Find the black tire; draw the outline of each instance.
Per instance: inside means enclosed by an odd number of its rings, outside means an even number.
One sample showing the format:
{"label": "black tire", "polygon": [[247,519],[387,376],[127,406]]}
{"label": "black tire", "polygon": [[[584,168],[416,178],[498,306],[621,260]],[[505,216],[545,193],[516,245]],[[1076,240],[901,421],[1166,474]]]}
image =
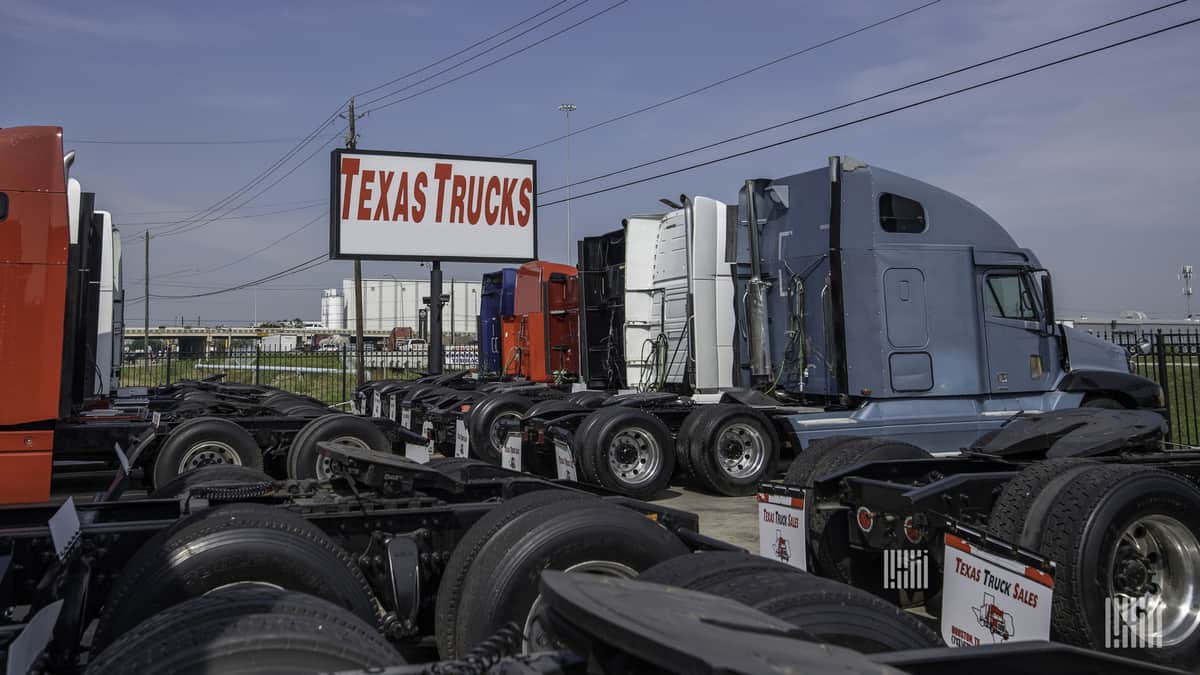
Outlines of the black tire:
{"label": "black tire", "polygon": [[321,597],[342,607],[374,625],[377,621],[377,606],[370,587],[353,558],[309,521],[276,507],[249,503],[220,506],[188,517],[152,537],[131,557],[106,598],[92,645],[98,650],[155,613],[180,602],[234,583],[260,582]]}
{"label": "black tire", "polygon": [[688,478],[695,479],[695,470],[692,464],[691,453],[687,451],[691,439],[695,434],[694,429],[699,422],[703,421],[704,417],[701,413],[704,407],[696,407],[685,417],[676,434],[676,451],[677,471]]}
{"label": "black tire", "polygon": [[595,409],[600,407],[609,397],[609,394],[599,391],[578,391],[567,396],[566,400],[577,404],[585,408]]}
{"label": "black tire", "polygon": [[678,456],[688,455],[691,472],[703,489],[727,496],[743,496],[755,493],[760,482],[774,476],[778,460],[780,441],[775,428],[763,414],[745,405],[723,405],[704,406],[690,414],[701,417],[687,429],[686,438],[682,429],[676,446]]}
{"label": "black tire", "polygon": [[[289,451],[287,457],[285,457],[285,468],[290,478],[293,470],[291,466],[290,457],[290,448],[302,440],[313,427],[317,420],[312,420],[300,428],[292,438],[289,447]],[[345,415],[348,413],[338,412],[329,412],[321,418],[336,415]]]}
{"label": "black tire", "polygon": [[499,421],[505,418],[521,417],[534,404],[527,398],[515,393],[503,393],[490,396],[475,405],[468,413],[466,422],[469,433],[471,454],[477,458],[497,465],[501,463],[504,439],[496,436]]}
{"label": "black tire", "polygon": [[606,407],[593,412],[577,430],[575,438],[575,450],[587,479],[608,489],[633,498],[648,499],[655,497],[668,487],[674,472],[676,456],[675,445],[670,431],[662,421],[650,413],[631,407]]}
{"label": "black tire", "polygon": [[153,491],[149,496],[154,499],[174,498],[193,488],[208,485],[226,485],[235,484],[240,485],[264,483],[272,483],[274,479],[261,470],[248,467],[231,465],[214,465],[199,468],[181,475]]}
{"label": "black tire", "polygon": [[288,475],[294,479],[325,479],[329,477],[329,470],[319,452],[318,443],[336,440],[364,448],[384,452],[390,451],[391,445],[387,435],[369,418],[340,414],[331,414],[316,419],[308,423],[293,441],[287,457]]}
{"label": "black tire", "polygon": [[261,450],[250,433],[234,422],[227,419],[212,417],[202,417],[187,421],[174,429],[161,444],[156,455],[152,471],[152,481],[154,486],[166,485],[177,476],[189,470],[212,463],[224,463],[262,469],[263,459]]}
{"label": "black tire", "polygon": [[548,412],[573,411],[581,412],[587,409],[577,403],[561,399],[550,399],[537,402],[524,412],[523,418],[528,419]]}
{"label": "black tire", "polygon": [[[462,587],[455,622],[453,653],[462,654],[509,622],[515,622],[528,631],[539,593],[538,578],[545,569],[587,571],[632,577],[659,562],[687,553],[687,547],[667,529],[632,510],[602,501],[580,500],[545,505],[518,516],[485,542],[466,574]],[[533,649],[546,647],[533,638]]]}
{"label": "black tire", "polygon": [[794,569],[784,569],[750,573],[696,586],[695,590],[738,601],[794,625],[824,642],[868,654],[915,649],[945,647],[937,633],[915,616],[866,591]]}
{"label": "black tire", "polygon": [[[832,511],[819,509],[814,507],[806,509],[809,542],[812,552],[812,570],[821,575],[842,582],[851,582],[850,571],[850,551],[848,535],[849,515],[845,510]],[[885,439],[863,438],[833,444],[833,448],[823,453],[812,469],[810,480],[818,478],[847,467],[866,462],[888,460],[923,459],[931,456],[928,452],[908,443]]]}
{"label": "black tire", "polygon": [[458,651],[457,626],[460,606],[463,598],[463,585],[469,571],[485,545],[501,530],[514,520],[524,514],[547,505],[579,500],[595,500],[593,496],[586,493],[567,490],[549,489],[527,493],[505,501],[487,513],[469,528],[455,547],[449,558],[438,588],[435,612],[435,634],[441,659],[459,658],[465,654]]}
{"label": "black tire", "polygon": [[1106,409],[1126,409],[1127,406],[1115,399],[1101,395],[1087,395],[1079,407]]}
{"label": "black tire", "polygon": [[706,585],[714,584],[730,578],[767,571],[799,571],[794,568],[780,562],[741,551],[716,551],[710,552],[691,553],[664,561],[642,572],[636,579],[642,581],[689,589],[698,589]]}
{"label": "black tire", "polygon": [[308,416],[315,417],[330,413],[330,409],[326,406],[320,406],[307,402],[301,402],[288,405],[281,409],[282,414],[289,416]]}
{"label": "black tire", "polygon": [[186,601],[156,614],[137,625],[90,662],[85,675],[197,675],[226,672],[251,673],[294,673],[323,672],[384,667],[405,663],[402,657],[373,627],[346,610],[312,595],[261,588],[227,589]]}
{"label": "black tire", "polygon": [[1084,458],[1058,458],[1045,461],[1037,462],[1023,469],[1005,484],[999,496],[993,505],[987,523],[988,530],[997,537],[1013,544],[1019,543],[1019,539],[1028,514],[1034,502],[1047,486],[1066,471],[1078,466],[1096,464]]}
{"label": "black tire", "polygon": [[[1052,604],[1051,639],[1093,649],[1105,647],[1105,602],[1121,589],[1112,589],[1117,556],[1132,560],[1120,547],[1123,537],[1138,524],[1157,521],[1158,525],[1143,525],[1143,537],[1157,538],[1151,530],[1170,522],[1191,539],[1186,544],[1148,549],[1163,551],[1157,576],[1149,578],[1161,588],[1183,580],[1194,585],[1200,574],[1195,552],[1200,543],[1200,489],[1179,475],[1146,466],[1097,464],[1059,487],[1051,508],[1046,511],[1037,550],[1058,563]],[[1165,630],[1176,624],[1182,628],[1176,639],[1164,638],[1162,646],[1142,647],[1130,646],[1120,650],[1121,654],[1135,659],[1193,670],[1200,666],[1200,623],[1194,591],[1190,601],[1191,614],[1177,623],[1164,613],[1162,624]]]}
{"label": "black tire", "polygon": [[828,454],[837,450],[841,445],[855,441],[868,440],[864,437],[854,436],[832,436],[814,440],[809,443],[808,447],[801,449],[790,465],[784,479],[784,483],[789,486],[804,488],[811,487],[811,481],[816,464]]}

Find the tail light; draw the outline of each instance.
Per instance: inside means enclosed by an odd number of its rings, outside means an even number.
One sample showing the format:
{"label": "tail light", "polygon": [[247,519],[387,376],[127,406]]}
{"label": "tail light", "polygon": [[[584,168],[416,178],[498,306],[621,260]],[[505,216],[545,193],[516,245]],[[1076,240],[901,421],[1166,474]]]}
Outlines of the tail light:
{"label": "tail light", "polygon": [[871,510],[864,506],[857,509],[856,516],[856,521],[859,528],[865,533],[870,532],[874,524],[875,515]]}
{"label": "tail light", "polygon": [[912,544],[919,544],[924,538],[924,530],[916,524],[912,516],[907,516],[903,522],[903,530],[905,538]]}

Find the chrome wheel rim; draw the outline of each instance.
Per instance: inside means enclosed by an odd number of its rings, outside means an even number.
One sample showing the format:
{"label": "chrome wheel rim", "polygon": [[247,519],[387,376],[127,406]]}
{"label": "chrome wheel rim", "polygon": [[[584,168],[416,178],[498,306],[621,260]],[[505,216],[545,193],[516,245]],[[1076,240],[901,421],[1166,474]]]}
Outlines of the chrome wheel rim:
{"label": "chrome wheel rim", "polygon": [[205,466],[214,465],[229,465],[242,466],[240,454],[230,445],[222,441],[206,440],[194,444],[185,452],[178,465],[177,472],[179,474]]}
{"label": "chrome wheel rim", "polygon": [[[561,645],[548,629],[541,624],[540,617],[543,605],[542,597],[540,593],[535,599],[527,615],[523,628],[523,653],[547,651],[560,649]],[[637,571],[625,564],[614,561],[594,560],[577,563],[562,571],[566,573],[592,574],[625,579],[632,579],[639,575]]]}
{"label": "chrome wheel rim", "polygon": [[522,413],[515,411],[506,411],[497,414],[493,419],[489,431],[489,438],[493,449],[498,453],[502,451],[507,439],[506,425],[502,424],[505,420],[522,420]]}
{"label": "chrome wheel rim", "polygon": [[1200,628],[1200,542],[1195,534],[1181,522],[1170,516],[1156,514],[1138,518],[1122,533],[1108,563],[1109,597],[1122,602],[1112,610],[1120,615],[1119,621],[1145,644],[1167,647],[1184,642]]}
{"label": "chrome wheel rim", "polygon": [[609,444],[608,461],[610,469],[618,480],[630,486],[638,486],[653,481],[658,474],[663,463],[663,452],[657,440],[646,430],[636,427],[620,429],[612,438]]}
{"label": "chrome wheel rim", "polygon": [[758,430],[746,423],[734,423],[722,429],[717,441],[717,455],[719,468],[731,478],[740,479],[752,478],[762,472],[767,454],[766,441]]}
{"label": "chrome wheel rim", "polygon": [[[327,480],[334,475],[332,464],[332,460],[326,455],[318,453],[316,465],[316,478],[319,480]],[[330,443],[347,445],[358,449],[369,450],[370,448],[367,444],[358,437],[350,436],[342,436],[330,439]]]}

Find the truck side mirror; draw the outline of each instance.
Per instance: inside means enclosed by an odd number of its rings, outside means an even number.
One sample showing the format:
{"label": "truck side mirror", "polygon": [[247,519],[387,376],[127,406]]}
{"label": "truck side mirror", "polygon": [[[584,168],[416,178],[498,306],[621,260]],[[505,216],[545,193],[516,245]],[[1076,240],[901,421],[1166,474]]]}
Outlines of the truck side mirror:
{"label": "truck side mirror", "polygon": [[1041,281],[1042,301],[1045,318],[1045,327],[1048,332],[1053,332],[1055,325],[1055,319],[1052,284],[1051,278],[1049,273],[1045,272],[1042,277]]}

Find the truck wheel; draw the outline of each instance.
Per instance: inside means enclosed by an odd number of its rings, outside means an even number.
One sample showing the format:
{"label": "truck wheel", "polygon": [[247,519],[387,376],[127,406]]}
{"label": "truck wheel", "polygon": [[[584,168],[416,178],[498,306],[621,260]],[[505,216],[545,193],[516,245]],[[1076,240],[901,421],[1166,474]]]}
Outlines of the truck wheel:
{"label": "truck wheel", "polygon": [[[848,536],[849,516],[846,511],[823,511],[814,506],[805,510],[808,520],[809,543],[812,549],[813,570],[823,576],[843,582],[850,582],[849,541]],[[861,463],[886,460],[924,459],[931,457],[929,453],[909,443],[884,439],[864,438],[836,444],[817,461],[811,473],[810,481],[841,469]]]}
{"label": "truck wheel", "polygon": [[575,442],[581,465],[590,476],[590,480],[606,488],[627,496],[640,499],[651,499],[667,488],[674,471],[676,453],[670,431],[657,417],[639,409],[629,407],[601,408],[589,416],[593,423],[581,425],[577,432]]}
{"label": "truck wheel", "polygon": [[766,417],[748,406],[738,405],[703,406],[690,414],[700,416],[686,437],[681,433],[677,447],[679,455],[689,455],[692,472],[704,489],[727,496],[738,496],[754,494],[760,482],[773,476],[778,458],[780,442],[774,427]]}
{"label": "truck wheel", "polygon": [[1057,458],[1049,460],[1037,462],[1023,469],[1005,484],[999,496],[993,505],[987,521],[988,530],[1000,539],[1013,544],[1019,543],[1020,536],[1028,513],[1034,502],[1047,486],[1066,472],[1077,467],[1084,468],[1095,466],[1096,462],[1081,458]]}
{"label": "truck wheel", "polygon": [[155,613],[193,597],[236,586],[261,586],[299,591],[320,597],[345,608],[374,625],[378,609],[370,588],[352,556],[329,539],[320,529],[301,517],[274,506],[244,503],[218,506],[182,520],[151,538],[131,557],[106,597],[92,647],[98,650]]}
{"label": "truck wheel", "polygon": [[192,599],[151,616],[116,641],[90,663],[85,675],[173,675],[177,673],[257,673],[334,671],[386,667],[405,663],[402,656],[370,625],[344,609],[314,596],[265,588],[226,589]]}
{"label": "truck wheel", "polygon": [[1099,395],[1088,395],[1079,407],[1107,409],[1126,409],[1127,407],[1121,402],[1110,397]]}
{"label": "truck wheel", "polygon": [[[1038,551],[1058,563],[1052,609],[1052,639],[1094,649],[1105,647],[1105,605],[1113,598],[1129,604],[1128,615],[1138,619],[1124,623],[1125,628],[1136,635],[1141,644],[1124,647],[1120,653],[1134,659],[1192,669],[1200,665],[1200,490],[1186,479],[1170,472],[1144,466],[1098,464],[1060,487],[1051,507],[1045,511]],[[1119,617],[1127,613],[1116,608]]]}
{"label": "truck wheel", "polygon": [[903,650],[945,647],[937,633],[915,616],[866,591],[794,569],[753,572],[691,587],[695,590],[738,601],[794,625],[824,642],[868,654]]}
{"label": "truck wheel", "polygon": [[501,422],[518,421],[533,404],[528,398],[514,393],[502,393],[486,398],[471,409],[467,418],[471,450],[477,458],[497,465],[501,463],[502,451],[506,438],[502,431]]}
{"label": "truck wheel", "polygon": [[571,411],[585,411],[585,407],[574,402],[561,399],[551,399],[538,402],[534,404],[524,413],[523,418],[528,419],[548,412]]}
{"label": "truck wheel", "polygon": [[263,465],[262,452],[249,432],[226,418],[204,417],[191,420],[173,430],[162,443],[157,453],[152,470],[153,482],[155,486],[165,485],[177,476],[202,466],[215,465],[235,465],[261,469]]}
{"label": "truck wheel", "polygon": [[310,479],[327,480],[332,476],[329,458],[320,455],[318,443],[325,442],[339,443],[366,450],[390,451],[391,445],[387,435],[369,418],[358,417],[336,413],[318,418],[307,424],[293,441],[287,459],[289,477],[295,479]]}
{"label": "truck wheel", "polygon": [[836,451],[841,445],[855,441],[867,440],[866,437],[854,436],[832,436],[813,440],[809,443],[808,447],[801,449],[791,463],[785,476],[784,481],[785,485],[804,488],[811,486],[813,471],[820,460],[824,458],[826,454]]}
{"label": "truck wheel", "polygon": [[690,440],[695,434],[694,430],[698,423],[702,421],[704,417],[700,414],[702,407],[696,407],[685,417],[676,434],[676,452],[677,469],[680,473],[689,478],[695,478],[695,469],[692,465],[691,453],[686,450],[690,444]]}
{"label": "truck wheel", "polygon": [[598,391],[579,391],[569,395],[565,400],[573,402],[585,408],[597,409],[610,397],[607,393]]}
{"label": "truck wheel", "polygon": [[570,501],[596,499],[591,494],[570,490],[546,489],[524,494],[505,501],[488,512],[468,529],[449,557],[438,588],[435,613],[435,634],[441,659],[458,659],[466,653],[458,651],[456,635],[459,610],[463,596],[463,584],[472,565],[485,545],[502,529],[518,517],[543,506]]}
{"label": "truck wheel", "polygon": [[214,465],[199,468],[178,476],[150,494],[150,498],[157,499],[178,497],[193,488],[208,485],[241,485],[265,483],[273,483],[274,479],[262,471],[248,467],[232,465]]}
{"label": "truck wheel", "polygon": [[689,589],[698,589],[702,586],[714,584],[729,578],[766,571],[797,571],[796,569],[782,563],[760,556],[741,551],[714,551],[687,554],[661,562],[639,574],[636,580]]}
{"label": "truck wheel", "polygon": [[442,625],[454,624],[452,646],[446,653],[460,656],[511,621],[522,627],[526,640],[526,651],[543,651],[553,647],[554,639],[538,621],[541,605],[538,582],[541,572],[547,569],[630,578],[659,562],[687,553],[687,547],[667,529],[632,510],[612,504],[589,499],[541,506],[516,517],[484,543],[468,569],[461,587],[455,617],[444,619]]}

